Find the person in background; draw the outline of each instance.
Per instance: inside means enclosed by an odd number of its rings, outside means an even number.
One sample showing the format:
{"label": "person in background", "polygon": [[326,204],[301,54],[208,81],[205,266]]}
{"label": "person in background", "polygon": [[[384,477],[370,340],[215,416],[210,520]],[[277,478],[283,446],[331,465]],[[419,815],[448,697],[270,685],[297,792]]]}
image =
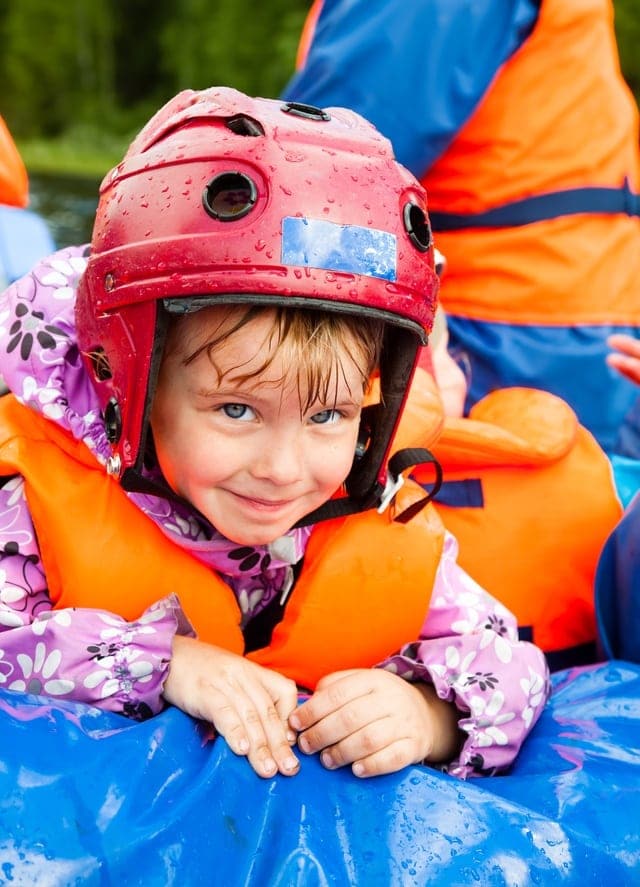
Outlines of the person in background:
{"label": "person in background", "polygon": [[[640,664],[640,548],[638,541],[640,533],[640,474],[637,461],[627,460],[624,493],[625,513],[607,540],[598,564],[595,586],[595,595],[599,648],[602,657],[620,659]],[[609,345],[613,349],[607,358],[608,364],[640,386],[640,343],[632,337],[620,335],[610,336]],[[637,421],[640,428],[640,414]]]}
{"label": "person in background", "polygon": [[637,106],[621,75],[613,28],[613,7],[610,0],[421,0],[402,4],[389,0],[315,0],[299,47],[298,70],[282,93],[287,99],[321,105],[346,105],[369,119],[392,141],[397,158],[425,184],[437,246],[448,259],[439,297],[448,317],[451,353],[470,367],[467,409],[489,392],[513,385],[547,389],[567,401],[609,454],[618,452],[622,436],[627,457],[640,457],[640,437],[624,427],[638,396],[634,385],[605,361],[610,334],[640,338],[640,252],[638,118]]}
{"label": "person in background", "polygon": [[[463,372],[447,351],[447,319],[439,307],[428,346],[422,351],[396,441],[404,446],[418,445],[412,430],[424,426],[421,414],[427,410],[441,430],[429,447],[442,467],[444,480],[432,501],[446,528],[458,539],[460,565],[516,614],[520,636],[532,639],[545,653],[551,671],[597,661],[594,579],[602,547],[622,516],[622,507],[608,458],[592,436],[578,421],[574,411],[557,396],[542,390],[518,387],[497,390],[484,397],[463,416],[466,382]],[[429,483],[429,474],[418,466],[411,474],[416,481]]]}
{"label": "person in background", "polygon": [[640,384],[640,341],[628,335],[612,335],[608,340],[608,345],[614,350],[607,357],[607,363],[636,384]]}
{"label": "person in background", "polygon": [[4,329],[0,367],[14,394],[0,399],[0,526],[4,527],[0,592],[1,670],[3,687],[85,702],[141,720],[172,704],[212,725],[262,777],[296,774],[300,762],[292,750],[318,754],[327,769],[347,766],[364,778],[424,761],[463,778],[508,768],[542,710],[549,691],[545,658],[536,645],[519,640],[516,619],[456,564],[457,541],[442,525],[424,489],[401,474],[431,456],[424,448],[437,431],[428,413],[411,425],[424,446],[399,450],[393,442],[417,359],[433,323],[438,288],[424,189],[394,158],[388,141],[351,110],[311,108],[219,89],[180,93],[154,116],[103,183],[90,251],[77,246],[60,251],[7,290],[0,300]]}
{"label": "person in background", "polygon": [[[27,208],[29,201],[29,182],[26,168],[5,121],[0,115],[0,289],[27,273],[38,259],[50,254],[55,248],[54,240],[47,224],[40,216]],[[0,377],[0,392],[6,389]]]}
{"label": "person in background", "polygon": [[0,115],[0,204],[23,208],[27,207],[29,194],[27,171],[10,132],[3,118]]}

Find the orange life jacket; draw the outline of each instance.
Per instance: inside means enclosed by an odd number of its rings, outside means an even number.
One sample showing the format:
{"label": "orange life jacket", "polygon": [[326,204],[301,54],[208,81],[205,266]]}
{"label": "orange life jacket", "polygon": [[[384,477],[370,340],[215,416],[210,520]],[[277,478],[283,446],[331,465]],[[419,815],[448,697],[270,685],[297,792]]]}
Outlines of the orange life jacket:
{"label": "orange life jacket", "polygon": [[[514,613],[521,628],[530,630],[533,641],[547,653],[564,651],[595,641],[594,578],[599,553],[621,514],[609,461],[590,433],[580,426],[573,411],[561,399],[540,390],[513,388],[493,392],[473,407],[469,418],[443,418],[441,434],[431,449],[442,465],[445,483],[434,503],[446,528],[456,536],[460,547],[459,562],[469,574]],[[396,441],[404,445],[418,445],[416,432],[426,405],[432,413],[435,391],[431,377],[419,369],[411,391]],[[411,476],[421,481],[424,469],[414,469]]]}
{"label": "orange life jacket", "polygon": [[[0,474],[21,474],[25,479],[25,489],[51,597],[57,607],[92,607],[108,609],[132,621],[149,605],[171,593],[176,593],[199,638],[242,654],[244,641],[240,627],[240,612],[232,591],[219,576],[170,539],[128,497],[117,482],[108,476],[86,447],[50,421],[19,404],[12,395],[0,399]],[[418,636],[426,615],[443,541],[443,527],[434,510],[428,507],[407,524],[394,522],[389,511],[379,514],[374,511],[321,523],[312,530],[301,571],[280,624],[275,627],[270,646],[250,653],[249,658],[294,679],[298,684],[312,689],[322,675],[344,668],[370,667]],[[399,496],[398,507],[403,510],[425,494],[419,486],[408,483]]]}
{"label": "orange life jacket", "polygon": [[[636,195],[640,189],[638,149],[638,114],[635,102],[620,73],[612,21],[613,5],[602,0],[544,0],[533,32],[499,72],[476,111],[424,177],[437,244],[449,262],[439,293],[447,314],[490,322],[551,325],[613,324],[637,326],[640,322],[638,283],[640,276],[640,219],[620,210],[615,214],[598,214],[597,209],[510,227],[474,227],[473,216],[518,200],[587,187],[621,189],[626,179]],[[471,215],[465,230],[445,230],[438,223],[439,213]]]}
{"label": "orange life jacket", "polygon": [[0,115],[0,203],[18,207],[25,207],[28,202],[28,181],[25,167],[11,135],[2,117]]}

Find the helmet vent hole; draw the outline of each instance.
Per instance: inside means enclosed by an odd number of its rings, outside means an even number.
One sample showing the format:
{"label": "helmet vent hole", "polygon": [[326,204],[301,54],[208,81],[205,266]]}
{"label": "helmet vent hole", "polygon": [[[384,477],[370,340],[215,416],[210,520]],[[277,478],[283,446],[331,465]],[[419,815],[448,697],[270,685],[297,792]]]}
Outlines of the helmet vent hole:
{"label": "helmet vent hole", "polygon": [[102,382],[112,379],[112,373],[108,359],[103,348],[99,346],[88,353],[88,357],[96,380]]}
{"label": "helmet vent hole", "polygon": [[255,137],[264,136],[264,128],[256,121],[243,115],[238,115],[226,120],[226,127],[237,135]]}
{"label": "helmet vent hole", "polygon": [[424,210],[416,204],[412,203],[407,203],[404,208],[403,216],[405,228],[413,245],[422,252],[426,252],[432,244],[432,237],[431,230],[427,216]]}
{"label": "helmet vent hole", "polygon": [[296,102],[287,102],[281,106],[282,112],[307,119],[319,121],[329,121],[332,117],[324,110],[312,105]]}
{"label": "helmet vent hole", "polygon": [[215,219],[222,221],[234,221],[244,216],[252,210],[257,200],[257,188],[254,182],[245,174],[238,172],[227,172],[215,176],[205,187],[202,198],[204,207],[207,213]]}

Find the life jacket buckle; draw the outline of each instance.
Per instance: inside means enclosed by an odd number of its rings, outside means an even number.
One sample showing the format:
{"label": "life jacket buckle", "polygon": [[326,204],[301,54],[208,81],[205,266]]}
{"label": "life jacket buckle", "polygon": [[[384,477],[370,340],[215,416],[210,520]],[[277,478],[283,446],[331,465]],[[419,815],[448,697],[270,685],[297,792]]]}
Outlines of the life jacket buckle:
{"label": "life jacket buckle", "polygon": [[388,474],[386,484],[380,499],[380,502],[377,508],[377,512],[381,514],[385,511],[397,493],[404,484],[404,476],[400,473],[394,479],[392,475]]}

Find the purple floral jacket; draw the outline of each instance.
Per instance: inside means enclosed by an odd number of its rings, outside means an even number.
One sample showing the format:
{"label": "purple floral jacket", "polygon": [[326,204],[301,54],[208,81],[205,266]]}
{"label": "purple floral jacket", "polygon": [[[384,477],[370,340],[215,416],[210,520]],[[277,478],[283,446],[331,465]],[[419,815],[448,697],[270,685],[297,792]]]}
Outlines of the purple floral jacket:
{"label": "purple floral jacket", "polygon": [[[108,611],[84,609],[53,609],[20,476],[6,479],[0,489],[0,688],[84,702],[141,720],[163,709],[162,689],[169,665],[173,634],[192,633],[175,596],[158,601],[132,623]],[[535,646],[518,640],[516,621],[509,611],[482,589],[456,564],[457,542],[448,534],[422,632],[380,665],[410,680],[426,680],[434,685],[440,697],[455,702],[461,713],[460,728],[467,735],[458,759],[448,766],[449,772],[459,776],[494,772],[508,767],[541,712],[550,689],[544,656]],[[86,248],[70,247],[41,262],[32,273],[11,286],[0,297],[0,376],[20,401],[81,439],[103,465],[109,453],[96,397],[79,355],[74,328],[75,286],[85,267]],[[245,626],[276,595],[286,593],[292,581],[292,566],[303,556],[310,529],[294,530],[270,545],[253,551],[238,547],[198,521],[184,506],[141,494],[129,494],[135,503],[173,539],[217,571],[234,591]]]}

